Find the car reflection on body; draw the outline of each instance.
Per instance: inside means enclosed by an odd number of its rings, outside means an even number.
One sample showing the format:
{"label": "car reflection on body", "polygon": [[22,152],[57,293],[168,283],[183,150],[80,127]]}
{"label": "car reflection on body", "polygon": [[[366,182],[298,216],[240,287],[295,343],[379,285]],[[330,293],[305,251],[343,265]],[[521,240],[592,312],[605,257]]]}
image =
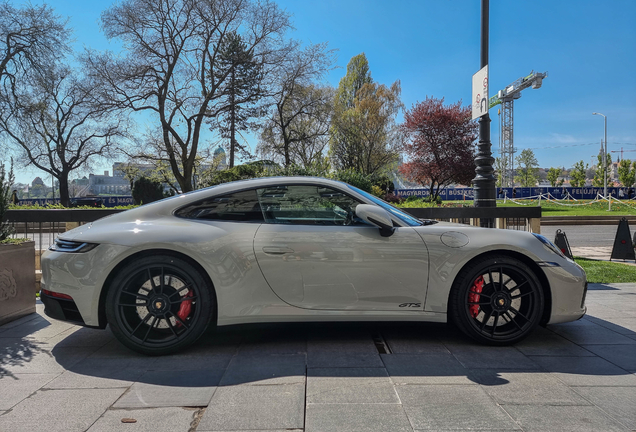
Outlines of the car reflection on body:
{"label": "car reflection on body", "polygon": [[440,222],[419,220],[373,196],[345,183],[310,177],[273,177],[229,183],[181,195],[104,218],[62,234],[42,257],[42,298],[48,316],[102,329],[108,324],[121,343],[141,353],[158,355],[177,351],[195,342],[209,326],[247,323],[318,321],[408,321],[453,322],[463,333],[480,342],[493,345],[512,344],[524,338],[538,325],[578,320],[585,312],[586,277],[584,271],[544,237],[526,232],[483,228]]}

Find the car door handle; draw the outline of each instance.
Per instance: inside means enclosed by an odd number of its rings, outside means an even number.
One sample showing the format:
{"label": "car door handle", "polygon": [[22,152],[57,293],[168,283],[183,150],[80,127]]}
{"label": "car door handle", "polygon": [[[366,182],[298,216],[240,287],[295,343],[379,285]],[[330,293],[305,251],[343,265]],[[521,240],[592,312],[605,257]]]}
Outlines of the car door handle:
{"label": "car door handle", "polygon": [[281,255],[289,253],[293,253],[294,251],[293,249],[286,247],[280,247],[266,246],[262,248],[262,249],[264,253],[274,255]]}

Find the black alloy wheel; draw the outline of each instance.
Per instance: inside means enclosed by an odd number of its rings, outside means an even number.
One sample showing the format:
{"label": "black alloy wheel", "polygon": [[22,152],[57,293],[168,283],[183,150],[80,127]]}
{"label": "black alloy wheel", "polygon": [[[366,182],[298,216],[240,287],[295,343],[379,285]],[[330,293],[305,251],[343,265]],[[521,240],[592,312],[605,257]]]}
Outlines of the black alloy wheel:
{"label": "black alloy wheel", "polygon": [[475,262],[460,272],[453,286],[451,294],[451,317],[454,323],[467,335],[480,342],[491,345],[508,345],[520,341],[536,328],[542,316],[544,308],[544,296],[539,280],[530,268],[522,262],[514,258],[503,256],[489,256]]}
{"label": "black alloy wheel", "polygon": [[200,272],[185,260],[170,256],[156,256],[143,258],[126,266],[113,281],[108,292],[106,302],[106,315],[113,332],[119,341],[131,349],[147,355],[160,355],[175,352],[193,343],[204,333],[212,318],[214,308],[212,290]]}

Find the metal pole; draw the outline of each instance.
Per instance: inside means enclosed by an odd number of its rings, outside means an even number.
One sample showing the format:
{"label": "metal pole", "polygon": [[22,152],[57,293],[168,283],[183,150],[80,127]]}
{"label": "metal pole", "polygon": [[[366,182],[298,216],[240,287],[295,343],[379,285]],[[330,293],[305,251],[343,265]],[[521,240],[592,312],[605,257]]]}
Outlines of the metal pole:
{"label": "metal pole", "polygon": [[[474,207],[496,207],[496,192],[493,164],[494,160],[491,153],[490,130],[490,119],[489,114],[484,114],[479,121],[479,134],[478,153],[475,159],[476,169],[476,176],[473,180],[474,194]],[[489,6],[489,0],[481,0],[481,53],[480,58],[481,68],[488,66]],[[482,226],[493,226],[494,219],[482,219]]]}
{"label": "metal pole", "polygon": [[[607,118],[608,117],[604,116],[604,138],[605,142],[604,153],[605,158],[607,158],[608,151],[607,150]],[[608,196],[607,188],[608,166],[607,160],[606,160],[604,168],[605,175],[604,176],[604,192],[606,199]],[[611,199],[610,201],[610,210],[611,208]]]}
{"label": "metal pole", "polygon": [[607,186],[607,163],[606,159],[607,155],[607,117],[603,114],[595,112],[594,111],[593,115],[599,115],[604,117],[604,147],[602,146],[603,151],[603,155],[602,159],[604,175],[604,198],[608,199]]}

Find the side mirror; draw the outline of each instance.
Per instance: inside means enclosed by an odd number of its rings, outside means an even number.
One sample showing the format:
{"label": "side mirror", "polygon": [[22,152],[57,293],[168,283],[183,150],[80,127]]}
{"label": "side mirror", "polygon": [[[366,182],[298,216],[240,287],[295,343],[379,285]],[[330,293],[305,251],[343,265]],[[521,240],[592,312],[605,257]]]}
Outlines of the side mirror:
{"label": "side mirror", "polygon": [[384,238],[392,235],[394,231],[393,223],[388,212],[378,206],[366,204],[358,204],[355,210],[356,216],[380,228],[380,233]]}

